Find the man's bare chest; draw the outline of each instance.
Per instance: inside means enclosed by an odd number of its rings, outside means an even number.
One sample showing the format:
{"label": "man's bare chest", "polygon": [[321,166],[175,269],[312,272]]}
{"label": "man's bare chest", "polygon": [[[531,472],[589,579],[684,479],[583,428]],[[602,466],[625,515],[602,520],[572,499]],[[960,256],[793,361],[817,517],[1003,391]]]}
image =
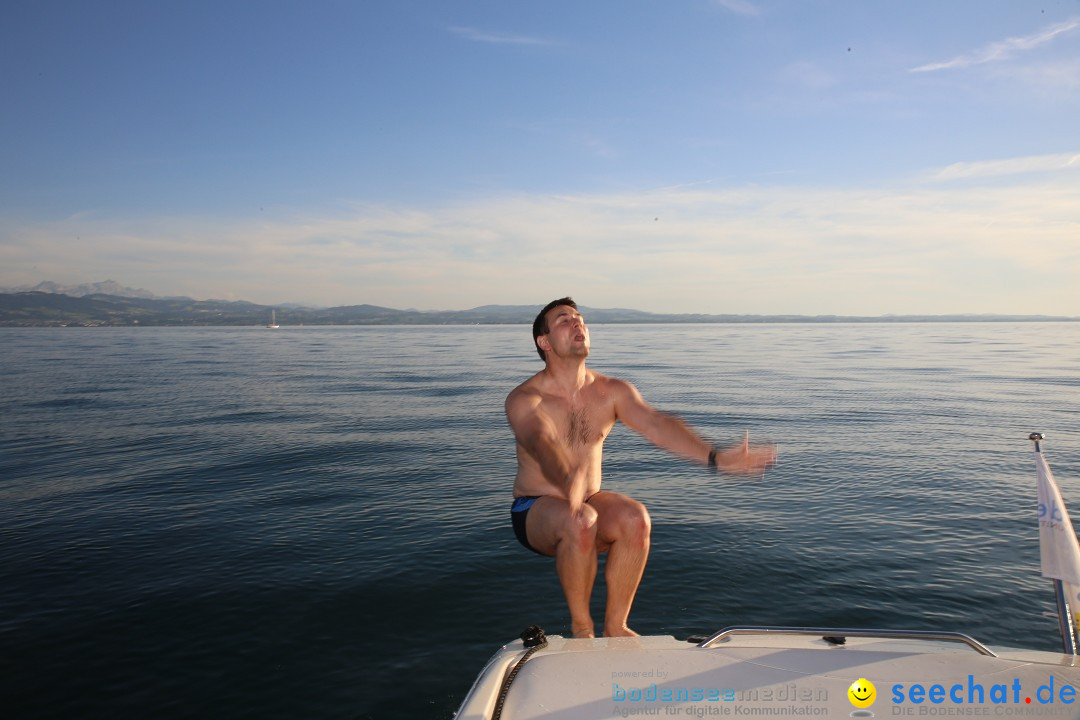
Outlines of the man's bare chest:
{"label": "man's bare chest", "polygon": [[603,443],[614,423],[614,414],[611,408],[599,401],[573,402],[563,400],[552,400],[545,402],[547,413],[554,423],[559,437],[572,450],[585,448]]}

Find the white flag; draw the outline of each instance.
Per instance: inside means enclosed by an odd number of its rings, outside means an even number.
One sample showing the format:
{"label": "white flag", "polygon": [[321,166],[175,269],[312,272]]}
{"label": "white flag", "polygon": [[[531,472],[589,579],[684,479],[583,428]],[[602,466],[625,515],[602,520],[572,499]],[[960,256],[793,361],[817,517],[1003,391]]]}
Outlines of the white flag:
{"label": "white flag", "polygon": [[1044,577],[1062,580],[1070,586],[1068,597],[1076,610],[1076,587],[1080,587],[1080,550],[1074,529],[1052,473],[1041,452],[1035,452],[1038,489],[1038,514],[1040,538],[1041,570]]}

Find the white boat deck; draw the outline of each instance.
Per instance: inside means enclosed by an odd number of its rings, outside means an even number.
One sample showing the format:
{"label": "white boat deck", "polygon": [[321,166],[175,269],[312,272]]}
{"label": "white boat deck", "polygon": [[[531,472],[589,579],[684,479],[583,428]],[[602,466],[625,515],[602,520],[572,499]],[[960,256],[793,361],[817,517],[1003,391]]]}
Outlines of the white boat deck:
{"label": "white boat deck", "polygon": [[[584,718],[767,716],[812,717],[896,717],[959,716],[1080,718],[1080,669],[1072,655],[999,648],[990,656],[962,643],[920,639],[848,637],[843,645],[830,644],[819,636],[764,634],[732,636],[705,648],[667,636],[580,640],[554,636],[522,665],[509,688],[501,717],[505,720],[579,720]],[[525,651],[521,641],[514,641],[497,652],[482,673],[458,713],[459,720],[491,719],[503,681]],[[869,708],[857,708],[848,697],[848,688],[863,677],[876,687],[876,696]]]}

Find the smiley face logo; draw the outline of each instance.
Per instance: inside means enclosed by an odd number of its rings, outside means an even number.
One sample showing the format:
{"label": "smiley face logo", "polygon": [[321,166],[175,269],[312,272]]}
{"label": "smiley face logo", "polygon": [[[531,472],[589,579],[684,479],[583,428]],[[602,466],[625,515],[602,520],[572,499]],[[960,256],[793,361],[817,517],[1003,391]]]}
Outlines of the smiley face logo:
{"label": "smiley face logo", "polygon": [[860,678],[851,685],[848,690],[848,697],[853,706],[857,708],[868,708],[873,704],[876,698],[876,688],[872,683],[864,678]]}

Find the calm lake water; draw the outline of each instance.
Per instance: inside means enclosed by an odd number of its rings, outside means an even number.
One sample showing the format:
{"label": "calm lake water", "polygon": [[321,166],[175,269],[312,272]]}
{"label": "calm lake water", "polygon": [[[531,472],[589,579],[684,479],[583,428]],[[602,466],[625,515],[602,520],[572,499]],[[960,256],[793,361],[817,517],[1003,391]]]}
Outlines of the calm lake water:
{"label": "calm lake water", "polygon": [[[0,329],[0,664],[6,717],[210,717],[449,718],[490,653],[534,622],[553,634],[568,631],[568,618],[552,564],[518,546],[507,518],[515,459],[501,404],[508,391],[540,367],[525,326],[482,327],[117,329]],[[830,625],[957,630],[991,644],[1059,648],[1050,582],[1039,577],[1034,468],[1028,432],[1047,432],[1044,451],[1075,514],[1080,512],[1080,323],[594,326],[591,367],[633,381],[652,404],[684,418],[710,440],[734,443],[742,434],[779,443],[780,463],[761,480],[717,477],[657,450],[619,426],[605,448],[605,485],[648,504],[654,520],[653,551],[630,623],[640,632],[682,636],[736,624]],[[602,619],[603,580],[594,593],[595,614]]]}

